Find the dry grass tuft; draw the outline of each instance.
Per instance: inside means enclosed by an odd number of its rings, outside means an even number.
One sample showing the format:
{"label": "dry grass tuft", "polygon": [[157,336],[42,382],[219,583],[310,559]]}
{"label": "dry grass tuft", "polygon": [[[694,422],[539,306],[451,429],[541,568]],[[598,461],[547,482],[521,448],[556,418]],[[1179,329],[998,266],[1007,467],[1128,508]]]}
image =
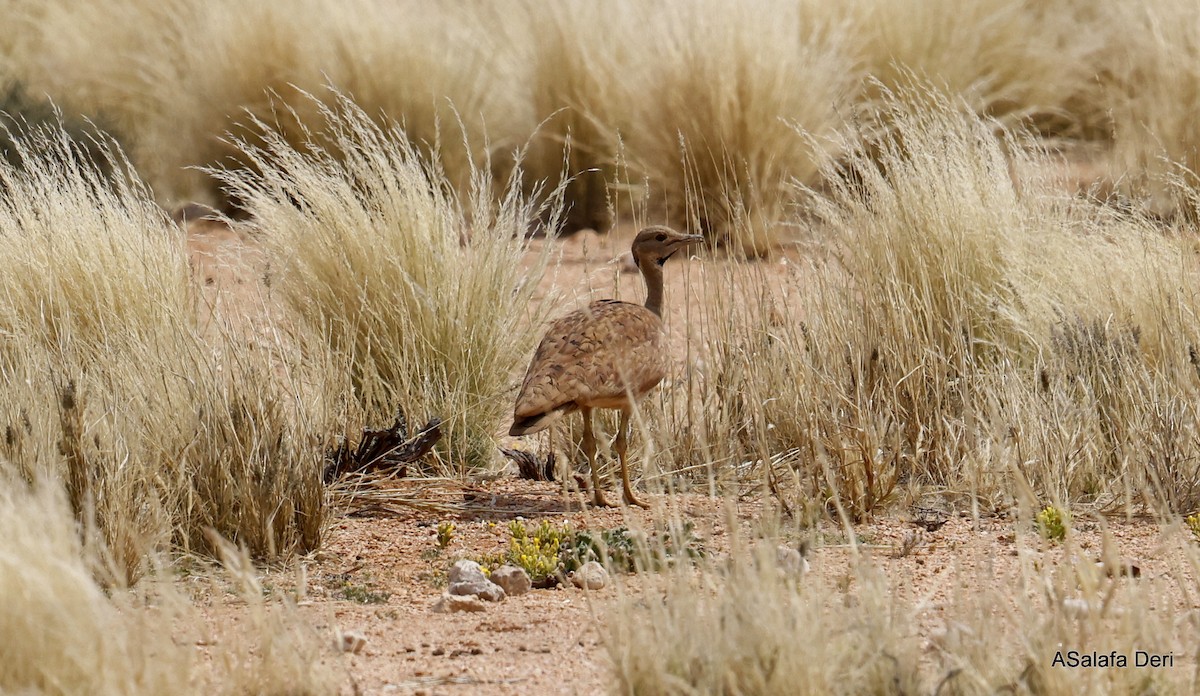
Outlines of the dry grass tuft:
{"label": "dry grass tuft", "polygon": [[118,350],[154,342],[186,322],[193,310],[181,240],[169,232],[168,223],[126,161],[106,148],[102,156],[116,174],[106,178],[92,156],[63,130],[51,123],[12,133],[14,161],[0,163],[0,209],[4,232],[0,239],[5,259],[0,325],[9,337],[24,332],[48,347],[75,351],[85,358],[107,349]]}
{"label": "dry grass tuft", "polygon": [[523,359],[532,339],[530,332],[513,330],[538,314],[531,307],[532,294],[547,258],[544,254],[529,265],[524,259],[527,232],[537,224],[542,209],[521,195],[515,175],[500,203],[491,201],[492,182],[487,171],[475,170],[471,195],[459,198],[440,168],[423,157],[398,125],[382,130],[346,97],[332,107],[321,107],[326,129],[299,151],[264,124],[263,147],[240,143],[262,175],[232,170],[219,174],[254,216],[253,229],[261,234],[270,254],[270,282],[301,323],[312,354],[327,350],[368,423],[390,422],[399,407],[411,421],[444,418],[439,470],[461,472],[488,466],[498,454],[493,439],[510,407],[510,370]]}
{"label": "dry grass tuft", "polygon": [[0,452],[30,480],[45,476],[63,481],[80,522],[98,526],[116,565],[128,578],[137,576],[147,552],[171,542],[205,551],[204,530],[211,527],[264,557],[317,547],[324,513],[317,414],[296,395],[284,391],[281,375],[294,378],[298,370],[269,345],[250,347],[232,340],[204,341],[195,325],[196,311],[182,238],[120,157],[107,153],[120,177],[105,177],[78,156],[67,134],[47,128],[18,137],[23,167],[0,165],[5,196],[0,197],[0,244],[6,259],[0,296],[0,367],[6,382],[0,393],[0,423],[5,433]]}
{"label": "dry grass tuft", "polygon": [[[845,433],[852,433],[854,457],[865,462],[883,457],[892,476],[973,491],[1015,490],[1005,471],[1036,479],[1042,496],[1125,496],[1142,486],[1157,457],[1137,457],[1120,434],[1133,432],[1160,400],[1149,400],[1146,389],[1190,395],[1196,388],[1195,376],[1185,374],[1185,357],[1196,328],[1193,300],[1160,270],[1188,268],[1181,245],[1134,218],[1121,218],[1095,206],[1056,195],[1043,177],[1049,162],[1020,139],[945,102],[930,108],[899,107],[902,99],[891,103],[897,135],[872,156],[858,155],[816,209],[835,234],[835,246],[850,283],[834,284],[810,322],[808,336],[794,336],[795,355],[824,355],[825,367],[810,370],[812,385],[841,370],[851,410],[842,411],[832,393],[816,409],[782,398],[774,423],[792,408],[802,412],[858,414],[848,422],[841,416],[821,428],[824,444],[800,446],[815,453],[846,452]],[[1058,360],[1095,360],[1070,347],[1089,340],[1069,338],[1078,322],[1103,324],[1100,352],[1115,350],[1129,359],[1106,359],[1086,394],[1077,393],[1078,378],[1036,386],[1039,372]],[[1031,463],[1025,437],[1062,438],[1041,444]],[[844,368],[831,367],[834,351],[844,354]],[[1190,430],[1196,423],[1179,413],[1178,426]],[[1180,308],[1178,315],[1163,315],[1165,306]],[[1084,457],[1066,466],[1063,457]]]}
{"label": "dry grass tuft", "polygon": [[[625,134],[630,162],[647,173],[656,197],[666,205],[675,224],[693,226],[750,257],[765,254],[784,237],[792,181],[813,183],[825,157],[836,153],[831,136],[841,122],[840,112],[855,95],[856,75],[839,27],[810,4],[764,1],[753,3],[670,3],[643,20],[641,31],[648,34],[633,59],[646,70],[642,91],[632,107],[632,122]],[[812,137],[800,137],[797,128]]]}
{"label": "dry grass tuft", "polygon": [[[1101,24],[1092,3],[985,0],[965,6],[953,2],[853,0],[827,10],[845,21],[848,47],[865,72],[877,81],[864,95],[869,108],[885,91],[905,88],[914,74],[963,101],[979,115],[1000,119],[1012,126],[1027,123],[1052,136],[1102,137],[1106,134],[1104,109],[1099,103],[1094,66],[1102,58],[1111,29]],[[881,113],[863,109],[860,113],[868,118],[889,115],[886,107]]]}
{"label": "dry grass tuft", "polygon": [[[65,496],[55,484],[26,485],[5,469],[0,475],[0,590],[11,599],[0,612],[0,690],[10,693],[70,694],[87,693],[157,694],[266,693],[335,694],[337,674],[323,662],[315,635],[300,625],[290,607],[264,601],[261,586],[239,587],[239,594],[250,606],[247,617],[235,624],[221,626],[205,640],[213,662],[198,659],[199,627],[203,622],[198,610],[176,586],[157,575],[129,588],[121,585],[101,587],[94,578],[107,575],[102,544],[82,539]],[[228,564],[231,571],[253,571],[244,552]]]}
{"label": "dry grass tuft", "polygon": [[907,610],[889,595],[881,575],[867,571],[858,578],[854,601],[840,602],[829,590],[786,575],[776,567],[773,547],[770,554],[739,551],[723,569],[678,569],[652,581],[638,594],[623,594],[614,607],[605,642],[615,671],[614,693],[630,694],[739,693],[772,694],[900,694],[916,692],[918,656],[915,645],[907,637]]}
{"label": "dry grass tuft", "polygon": [[1112,28],[1112,44],[1103,64],[1105,100],[1113,121],[1113,158],[1117,176],[1128,194],[1150,197],[1149,209],[1158,214],[1178,212],[1182,202],[1171,181],[1185,173],[1193,189],[1196,183],[1194,172],[1200,172],[1200,134],[1193,115],[1200,106],[1200,7],[1185,0],[1159,0],[1143,4],[1107,3],[1101,13],[1104,22]]}
{"label": "dry grass tuft", "polygon": [[794,480],[800,505],[842,509],[854,520],[883,507],[901,488],[928,486],[974,496],[987,508],[1063,500],[1109,505],[1161,505],[1186,513],[1196,501],[1197,472],[1191,461],[1200,421],[1193,404],[1200,384],[1193,355],[1200,327],[1194,298],[1184,288],[1196,269],[1183,240],[1141,219],[1054,192],[1050,157],[1024,139],[974,115],[960,103],[927,92],[890,99],[891,137],[852,152],[842,165],[826,170],[827,191],[808,193],[819,227],[814,237],[829,250],[775,288],[750,267],[735,267],[707,283],[704,308],[691,320],[700,324],[694,369],[662,390],[661,412],[645,419],[664,428],[651,439],[674,471],[726,472],[779,489]]}
{"label": "dry grass tuft", "polygon": [[[11,53],[11,75],[50,95],[70,113],[102,118],[130,142],[132,157],[166,202],[193,199],[220,202],[212,180],[190,167],[222,165],[239,153],[221,140],[227,131],[250,135],[248,112],[273,125],[298,145],[305,134],[291,112],[299,111],[302,119],[319,117],[307,95],[331,84],[355,96],[372,115],[404,122],[415,144],[438,151],[452,180],[469,186],[472,159],[480,159],[490,145],[510,147],[528,138],[525,104],[513,103],[520,90],[495,88],[512,80],[513,67],[474,9],[356,0],[348,5],[328,0],[305,0],[285,6],[269,3],[122,0],[88,7],[53,0],[47,3],[17,3],[10,15],[26,31]],[[471,141],[464,143],[460,121]]]}
{"label": "dry grass tuft", "polygon": [[[511,151],[532,139],[528,180],[559,182],[564,174],[577,177],[568,194],[571,227],[611,224],[615,156],[624,141],[629,160],[650,177],[657,204],[670,207],[675,224],[694,224],[752,254],[763,253],[786,227],[787,183],[792,177],[813,185],[829,146],[826,136],[848,112],[875,126],[881,91],[901,89],[914,75],[965,101],[977,114],[1031,127],[1067,146],[1084,140],[1113,145],[1118,178],[1129,192],[1155,195],[1154,210],[1171,213],[1178,204],[1163,183],[1181,164],[1197,171],[1189,116],[1195,95],[1194,5],[1180,0],[1157,0],[1148,4],[984,0],[966,7],[944,2],[864,0],[832,4],[767,0],[735,6],[673,2],[652,6],[623,1],[596,8],[577,2],[545,7],[518,0],[482,7],[401,2],[306,0],[283,7],[270,3],[123,0],[85,7],[63,0],[39,3],[11,0],[2,8],[13,31],[1,41],[0,79],[25,83],[33,97],[49,96],[72,117],[98,118],[120,135],[162,201],[220,197],[210,178],[187,166],[224,166],[241,155],[221,140],[227,130],[252,139],[252,113],[298,147],[304,140],[303,124],[321,119],[306,93],[327,95],[327,85],[351,96],[376,122],[399,121],[419,149],[436,157],[461,194],[470,187],[473,166],[491,152],[497,172],[509,172]],[[792,123],[817,139],[795,138]],[[879,86],[858,87],[870,75]]]}
{"label": "dry grass tuft", "polygon": [[595,41],[594,36],[619,34],[630,29],[629,15],[632,7],[627,3],[602,6],[587,2],[573,1],[549,4],[523,1],[518,15],[529,55],[521,62],[528,64],[528,88],[533,117],[539,125],[522,168],[531,183],[565,181],[564,232],[590,228],[604,233],[615,223],[616,194],[609,187],[615,183],[620,134],[629,118],[629,107],[637,88],[627,61],[633,47],[619,41]]}
{"label": "dry grass tuft", "polygon": [[[884,575],[870,559],[853,554],[849,571],[833,577],[786,575],[777,564],[774,547],[764,541],[753,551],[735,547],[726,562],[679,568],[651,580],[642,589],[623,588],[612,607],[605,641],[613,671],[615,694],[755,693],[760,694],[902,694],[921,693],[988,694],[1005,691],[1053,694],[1161,692],[1184,693],[1195,689],[1196,674],[1178,663],[1189,659],[1198,628],[1164,608],[1172,606],[1172,592],[1194,590],[1195,550],[1188,550],[1167,575],[1138,580],[1108,575],[1074,546],[1054,561],[1023,545],[1017,567],[1001,572],[985,548],[963,548],[961,563],[944,571],[954,579],[949,597]],[[1073,669],[1055,665],[1056,655],[1072,660],[1069,652],[1126,656],[1127,668]],[[1175,656],[1175,669],[1134,668],[1135,652]]]}
{"label": "dry grass tuft", "polygon": [[95,566],[90,563],[66,499],[52,484],[28,488],[5,471],[0,482],[0,591],[11,600],[0,613],[0,690],[11,693],[32,692],[48,694],[101,693],[152,694],[189,692],[189,675],[196,666],[190,648],[172,642],[171,628],[180,608],[167,601],[155,607],[140,606],[136,593],[106,592],[94,581]]}

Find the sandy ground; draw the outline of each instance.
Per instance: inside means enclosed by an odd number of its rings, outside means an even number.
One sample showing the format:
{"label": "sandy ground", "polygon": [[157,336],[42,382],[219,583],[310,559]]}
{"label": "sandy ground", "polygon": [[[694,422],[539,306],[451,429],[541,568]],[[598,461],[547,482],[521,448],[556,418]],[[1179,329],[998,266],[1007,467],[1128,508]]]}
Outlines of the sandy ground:
{"label": "sandy ground", "polygon": [[[726,502],[708,497],[649,495],[655,510],[585,509],[567,503],[558,485],[503,479],[490,482],[444,483],[441,500],[462,502],[465,491],[476,512],[456,513],[398,507],[391,512],[338,517],[329,529],[322,552],[304,562],[303,583],[296,569],[269,572],[265,584],[302,594],[299,612],[331,646],[338,631],[356,631],[367,639],[362,653],[327,657],[333,669],[344,675],[343,692],[370,694],[593,694],[607,691],[612,682],[602,640],[615,587],[589,593],[573,588],[540,590],[496,604],[477,614],[438,614],[430,609],[443,590],[445,570],[453,558],[499,552],[506,548],[506,522],[518,517],[570,522],[576,528],[600,529],[623,525],[646,530],[665,517],[679,515],[695,523],[697,535],[713,554],[725,551],[730,532]],[[919,622],[927,632],[937,631],[948,600],[968,582],[1013,576],[1022,553],[1036,554],[1050,564],[1063,563],[1064,548],[1040,543],[1034,535],[1018,534],[1011,519],[987,518],[976,520],[952,510],[948,523],[934,531],[921,530],[902,512],[856,528],[853,548],[833,521],[815,537],[810,557],[812,582],[842,583],[858,557],[882,567],[896,596],[920,608]],[[555,262],[540,287],[564,313],[594,297],[613,296],[641,300],[641,282],[624,257],[634,230],[622,228],[609,238],[583,233],[561,242],[536,241],[531,254],[552,243]],[[251,238],[220,225],[194,221],[187,229],[188,252],[205,304],[219,316],[224,303],[250,303],[264,312],[261,257]],[[1080,527],[1078,543],[1085,552],[1100,555],[1102,528],[1108,527],[1122,561],[1138,565],[1144,579],[1179,571],[1182,536],[1166,536],[1150,521],[1102,521]],[[702,293],[705,280],[725,278],[722,262],[709,258],[674,264],[667,274],[675,342],[683,341],[691,306]],[[805,263],[798,249],[757,265],[756,272],[774,278],[780,288],[801,287]],[[213,622],[235,618],[242,610],[236,600],[216,596],[207,612]],[[743,533],[752,533],[760,511],[758,502],[737,504],[732,515]],[[435,554],[436,526],[443,521],[455,522],[458,531],[449,549]],[[1183,612],[1196,610],[1195,600],[1178,596],[1169,610]],[[618,582],[635,592],[640,579],[624,576]],[[918,540],[908,554],[896,553],[908,538]],[[355,588],[358,600],[346,599],[345,588]],[[1177,669],[1192,669],[1185,658]]]}
{"label": "sandy ground", "polygon": [[[689,519],[709,555],[728,553],[728,519],[736,520],[742,539],[753,535],[762,510],[757,502],[737,504],[697,495],[648,495],[654,509],[582,509],[576,504],[567,505],[557,484],[502,479],[490,483],[446,484],[447,492],[468,490],[484,511],[461,514],[400,510],[392,514],[341,518],[332,525],[322,552],[306,563],[306,587],[300,611],[313,628],[332,643],[337,632],[354,631],[367,639],[363,652],[329,660],[334,670],[344,674],[346,694],[596,694],[608,691],[612,681],[603,640],[609,609],[620,592],[636,592],[644,579],[633,575],[618,576],[613,586],[592,593],[568,586],[536,591],[489,605],[484,613],[439,614],[430,609],[445,588],[445,570],[454,558],[502,552],[507,542],[506,525],[512,519],[567,521],[576,529],[604,529],[620,526],[649,530],[669,518]],[[861,563],[872,564],[887,577],[892,596],[913,610],[932,670],[932,637],[945,630],[948,616],[963,591],[982,582],[1015,583],[1022,554],[1044,568],[1075,562],[1091,563],[1100,557],[1106,528],[1122,563],[1137,565],[1140,577],[1120,582],[1142,583],[1182,572],[1185,537],[1165,533],[1148,520],[1081,522],[1075,536],[1076,556],[1066,546],[1045,542],[1009,519],[952,514],[941,528],[927,532],[902,512],[856,527],[853,547],[835,524],[827,523],[812,537],[811,570],[804,580],[844,588],[845,596],[854,597],[853,570]],[[455,541],[444,551],[436,553],[436,526],[445,520],[456,523]],[[292,570],[269,573],[266,586],[295,592],[297,574]],[[1162,609],[1182,615],[1200,608],[1193,599],[1173,594]],[[215,621],[241,610],[234,601],[209,607]],[[1178,655],[1175,670],[1194,669],[1189,655]],[[345,587],[355,588],[357,600],[346,599]],[[906,538],[919,541],[903,554]]]}

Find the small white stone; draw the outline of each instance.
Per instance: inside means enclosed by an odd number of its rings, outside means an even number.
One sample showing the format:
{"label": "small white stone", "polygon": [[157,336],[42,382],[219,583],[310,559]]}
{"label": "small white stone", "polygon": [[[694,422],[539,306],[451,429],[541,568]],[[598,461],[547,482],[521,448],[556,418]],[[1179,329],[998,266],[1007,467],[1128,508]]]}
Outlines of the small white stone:
{"label": "small white stone", "polygon": [[462,596],[474,595],[489,601],[497,602],[505,599],[505,593],[502,588],[489,580],[478,563],[464,558],[455,562],[451,567],[448,574],[448,594]]}
{"label": "small white stone", "polygon": [[445,593],[432,605],[432,610],[436,613],[473,612],[482,612],[486,610],[484,603],[479,597],[472,595],[461,596]]}
{"label": "small white stone", "polygon": [[348,631],[338,631],[335,638],[335,648],[345,653],[358,654],[363,650],[367,642],[365,637],[361,632],[350,630]]}
{"label": "small white stone", "polygon": [[569,578],[572,583],[577,587],[588,590],[599,590],[604,588],[608,583],[609,579],[609,575],[607,571],[599,562],[594,561],[590,561],[582,566],[577,570],[571,573]]}
{"label": "small white stone", "polygon": [[518,596],[530,591],[532,584],[531,578],[523,568],[511,564],[507,564],[491,572],[490,581],[500,586],[508,596]]}
{"label": "small white stone", "polygon": [[487,577],[483,572],[481,566],[474,561],[466,559],[460,559],[451,566],[448,573],[448,583],[453,584],[464,582],[471,582],[486,581]]}
{"label": "small white stone", "polygon": [[506,598],[506,593],[503,588],[489,580],[485,579],[480,581],[475,581],[451,583],[447,589],[448,594],[458,596],[475,596],[490,602],[500,602]]}
{"label": "small white stone", "polygon": [[779,545],[776,550],[776,556],[777,566],[782,574],[786,577],[793,578],[799,578],[809,571],[810,567],[808,561],[799,550],[787,546]]}

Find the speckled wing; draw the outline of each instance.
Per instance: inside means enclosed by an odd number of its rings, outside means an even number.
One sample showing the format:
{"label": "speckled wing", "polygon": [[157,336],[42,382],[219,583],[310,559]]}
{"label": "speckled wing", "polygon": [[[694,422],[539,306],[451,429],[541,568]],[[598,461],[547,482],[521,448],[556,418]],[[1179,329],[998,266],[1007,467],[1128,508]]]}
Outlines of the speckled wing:
{"label": "speckled wing", "polygon": [[643,306],[612,300],[601,300],[559,319],[552,324],[538,347],[524,380],[516,402],[512,435],[528,434],[542,429],[558,416],[575,410],[580,407],[618,408],[627,404],[630,391],[636,399],[659,383],[669,368],[661,319]]}

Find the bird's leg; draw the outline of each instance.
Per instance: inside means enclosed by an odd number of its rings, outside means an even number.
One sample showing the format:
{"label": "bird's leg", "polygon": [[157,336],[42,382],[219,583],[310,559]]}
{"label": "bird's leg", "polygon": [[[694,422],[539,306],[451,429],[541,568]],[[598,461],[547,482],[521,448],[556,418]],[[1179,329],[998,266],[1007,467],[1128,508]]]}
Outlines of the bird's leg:
{"label": "bird's leg", "polygon": [[555,435],[558,425],[557,423],[552,423],[547,430],[548,436],[547,473],[549,473],[550,464],[554,464],[555,473],[559,478],[563,488],[564,498],[569,497],[570,491],[569,485],[570,479],[569,465],[571,458],[570,456],[565,457],[560,461],[556,455],[555,446]]}
{"label": "bird's leg", "polygon": [[630,408],[622,408],[620,414],[620,422],[616,439],[614,445],[619,461],[623,488],[623,500],[627,504],[645,508],[650,507],[635,497],[630,484],[626,453],[628,444],[628,435],[630,424]]}
{"label": "bird's leg", "polygon": [[596,506],[606,507],[610,505],[604,498],[596,459],[597,445],[593,430],[592,415],[592,408],[580,408],[583,419],[584,428],[582,445],[590,466],[593,489],[594,502]]}

